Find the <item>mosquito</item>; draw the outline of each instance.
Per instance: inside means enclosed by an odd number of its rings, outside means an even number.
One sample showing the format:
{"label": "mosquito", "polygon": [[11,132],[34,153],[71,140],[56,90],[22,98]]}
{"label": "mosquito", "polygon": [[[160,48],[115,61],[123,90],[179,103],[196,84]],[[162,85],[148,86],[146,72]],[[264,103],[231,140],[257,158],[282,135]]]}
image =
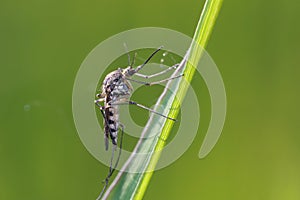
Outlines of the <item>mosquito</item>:
{"label": "mosquito", "polygon": [[[130,98],[133,88],[130,82],[134,82],[148,86],[154,85],[169,81],[183,76],[183,74],[175,76],[170,77],[159,81],[151,82],[146,82],[137,80],[130,78],[134,75],[147,79],[153,77],[158,76],[178,67],[180,64],[176,64],[160,72],[150,75],[145,75],[138,73],[151,59],[154,55],[160,51],[163,47],[161,46],[152,53],[146,60],[143,64],[138,66],[135,68],[133,67],[135,60],[136,52],[131,63],[129,51],[127,52],[128,56],[128,62],[129,66],[123,69],[119,68],[106,75],[101,88],[102,92],[96,95],[95,105],[100,109],[102,116],[104,120],[104,132],[105,150],[108,151],[109,142],[109,138],[111,139],[112,147],[112,156],[111,156],[109,172],[107,176],[103,182],[105,181],[104,187],[97,199],[101,198],[108,184],[109,180],[118,164],[121,153],[122,145],[122,140],[124,132],[124,126],[119,120],[119,105],[134,105],[141,108],[149,111],[167,119],[171,120],[176,121],[176,119],[171,118],[141,104],[134,101],[130,100]],[[113,165],[114,153],[117,149],[118,133],[120,129],[121,135],[119,147],[119,153],[116,161],[114,167]]]}

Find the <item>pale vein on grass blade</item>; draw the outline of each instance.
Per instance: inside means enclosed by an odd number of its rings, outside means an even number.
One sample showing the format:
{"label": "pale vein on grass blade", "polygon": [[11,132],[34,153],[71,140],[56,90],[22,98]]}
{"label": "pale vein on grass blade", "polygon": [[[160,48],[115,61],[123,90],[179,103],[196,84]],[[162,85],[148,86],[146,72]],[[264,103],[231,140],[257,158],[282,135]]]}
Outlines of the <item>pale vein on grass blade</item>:
{"label": "pale vein on grass blade", "polygon": [[[159,159],[161,152],[165,145],[170,132],[174,124],[174,122],[170,120],[166,120],[162,118],[156,118],[152,114],[146,126],[141,135],[141,136],[149,134],[153,131],[159,131],[152,128],[152,124],[157,123],[165,124],[160,131],[160,137],[155,137],[144,139],[140,139],[129,159],[126,162],[104,195],[103,199],[133,199],[138,200],[142,199],[153,173],[153,171]],[[206,46],[222,4],[222,0],[207,0],[205,4],[202,12],[193,38],[193,42],[188,50],[184,60],[181,63],[181,67],[177,69],[177,72],[183,70],[185,81],[175,80],[170,87],[174,87],[176,92],[176,98],[165,91],[162,94],[159,98],[156,105],[163,105],[169,108],[179,108],[182,101],[187,92],[189,84],[193,77],[195,70],[191,63],[195,66],[197,65],[201,57],[202,51]],[[169,117],[176,118],[179,112],[178,109],[167,110],[167,114]],[[142,160],[140,160],[134,156],[137,153],[144,153],[153,152]],[[132,167],[137,168],[144,173],[131,173],[125,172],[125,169],[132,168]],[[186,58],[189,62],[185,62]]]}

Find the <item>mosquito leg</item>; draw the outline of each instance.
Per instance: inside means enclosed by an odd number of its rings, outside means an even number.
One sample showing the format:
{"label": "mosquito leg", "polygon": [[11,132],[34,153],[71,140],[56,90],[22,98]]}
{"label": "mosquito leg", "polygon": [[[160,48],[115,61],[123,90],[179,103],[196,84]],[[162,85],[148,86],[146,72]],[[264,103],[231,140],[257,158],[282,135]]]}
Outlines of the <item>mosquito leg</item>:
{"label": "mosquito leg", "polygon": [[[95,99],[95,104],[99,107],[102,115],[105,121],[106,124],[107,122],[107,120],[105,116],[104,106],[103,106],[98,103],[102,101],[102,99],[97,99],[96,101]],[[100,200],[102,197],[107,187],[108,183],[108,179],[105,180],[105,185],[104,185],[102,190],[97,199],[95,200]],[[108,138],[109,137],[105,136],[105,149],[108,150]],[[110,170],[111,172],[111,167]]]}
{"label": "mosquito leg", "polygon": [[100,104],[98,103],[102,101],[101,99],[98,99],[93,102],[97,105],[95,106],[98,106],[99,107],[101,112],[104,119],[106,120],[105,113],[104,112],[104,108],[105,110],[104,106],[103,106]]}
{"label": "mosquito leg", "polygon": [[116,151],[117,147],[117,145],[113,145],[112,150],[112,152],[110,164],[110,168],[109,173],[106,179],[110,178],[110,177],[112,174],[114,170],[113,166],[114,152]]}
{"label": "mosquito leg", "polygon": [[104,100],[103,98],[99,98],[101,99],[97,99],[93,102],[100,108],[102,107],[102,105],[98,103],[105,101]]}
{"label": "mosquito leg", "polygon": [[167,68],[167,69],[164,70],[160,72],[150,75],[145,75],[138,73],[136,73],[134,74],[138,76],[146,79],[155,77],[163,74],[166,73],[171,70],[176,69],[179,65],[180,64],[176,64],[172,66]]}
{"label": "mosquito leg", "polygon": [[124,125],[120,124],[121,130],[121,135],[120,142],[119,153],[115,164],[113,168],[112,165],[112,164],[114,156],[114,151],[116,150],[117,146],[118,145],[114,145],[112,151],[112,155],[111,160],[109,173],[108,174],[104,181],[105,181],[105,184],[100,194],[97,199],[98,200],[100,200],[102,197],[106,189],[109,182],[110,177],[112,176],[117,166],[118,165],[122,150],[123,137],[124,133]]}
{"label": "mosquito leg", "polygon": [[152,82],[148,82],[140,81],[132,79],[125,77],[126,80],[127,78],[127,80],[135,82],[141,84],[149,86],[153,85],[158,84],[169,81],[170,80],[171,80],[182,77],[183,76],[185,75],[183,74],[182,74],[168,78],[158,81]]}
{"label": "mosquito leg", "polygon": [[[124,133],[124,125],[120,124],[121,130],[121,135],[120,142],[119,153],[115,164],[114,167],[111,167],[110,173],[108,175],[106,179],[109,179],[111,177],[117,166],[118,165],[122,150],[123,137]],[[114,154],[112,154],[111,165],[112,166],[112,163]],[[114,147],[113,152],[115,151],[117,146],[115,146],[115,149]]]}
{"label": "mosquito leg", "polygon": [[98,200],[100,200],[102,197],[108,185],[110,177],[111,177],[115,169],[111,166],[113,165],[112,162],[113,164],[114,153],[116,149],[117,145],[113,145],[112,149],[112,153],[111,158],[109,171],[107,176],[103,181],[104,185],[102,190],[97,199]]}
{"label": "mosquito leg", "polygon": [[[105,107],[99,104],[100,101],[101,103],[102,99],[97,99],[96,101],[95,99],[95,104],[99,107],[103,118],[105,122],[105,124],[108,124],[107,117],[106,119],[105,112]],[[105,133],[104,132],[105,147],[106,152],[108,149],[109,138],[108,138],[109,136]],[[110,136],[111,134],[111,130],[109,126],[108,125],[109,131]]]}
{"label": "mosquito leg", "polygon": [[176,119],[166,116],[154,110],[143,105],[133,101],[129,101],[130,106],[131,105],[135,105],[139,107],[154,113],[170,120],[176,121]]}
{"label": "mosquito leg", "polygon": [[168,78],[158,81],[152,82],[149,83],[150,87],[152,85],[158,84],[169,81],[170,80],[171,80],[182,77],[183,76],[185,75],[183,74],[182,74]]}
{"label": "mosquito leg", "polygon": [[108,183],[109,182],[106,182],[101,192],[97,198],[96,200],[101,200],[102,197],[107,187]]}
{"label": "mosquito leg", "polygon": [[124,102],[108,103],[111,105],[135,105],[139,107],[149,111],[156,114],[161,116],[165,118],[173,121],[177,121],[176,119],[169,117],[158,112],[154,110],[143,105],[133,101],[126,101],[128,102]]}

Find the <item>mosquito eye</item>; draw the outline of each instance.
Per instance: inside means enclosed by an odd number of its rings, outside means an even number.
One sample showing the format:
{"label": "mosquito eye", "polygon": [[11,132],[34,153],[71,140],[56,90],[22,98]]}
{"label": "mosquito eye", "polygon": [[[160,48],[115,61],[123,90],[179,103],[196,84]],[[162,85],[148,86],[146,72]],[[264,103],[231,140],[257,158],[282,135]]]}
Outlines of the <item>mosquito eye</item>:
{"label": "mosquito eye", "polygon": [[96,97],[99,98],[100,98],[100,94],[96,94]]}

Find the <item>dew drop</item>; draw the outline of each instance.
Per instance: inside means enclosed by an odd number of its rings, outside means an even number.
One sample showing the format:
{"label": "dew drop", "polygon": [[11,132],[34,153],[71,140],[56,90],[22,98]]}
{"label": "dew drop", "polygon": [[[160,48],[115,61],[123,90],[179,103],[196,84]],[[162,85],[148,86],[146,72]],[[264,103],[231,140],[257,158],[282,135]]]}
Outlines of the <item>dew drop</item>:
{"label": "dew drop", "polygon": [[28,112],[29,111],[31,110],[31,106],[29,104],[25,104],[27,105],[24,105],[24,111]]}

